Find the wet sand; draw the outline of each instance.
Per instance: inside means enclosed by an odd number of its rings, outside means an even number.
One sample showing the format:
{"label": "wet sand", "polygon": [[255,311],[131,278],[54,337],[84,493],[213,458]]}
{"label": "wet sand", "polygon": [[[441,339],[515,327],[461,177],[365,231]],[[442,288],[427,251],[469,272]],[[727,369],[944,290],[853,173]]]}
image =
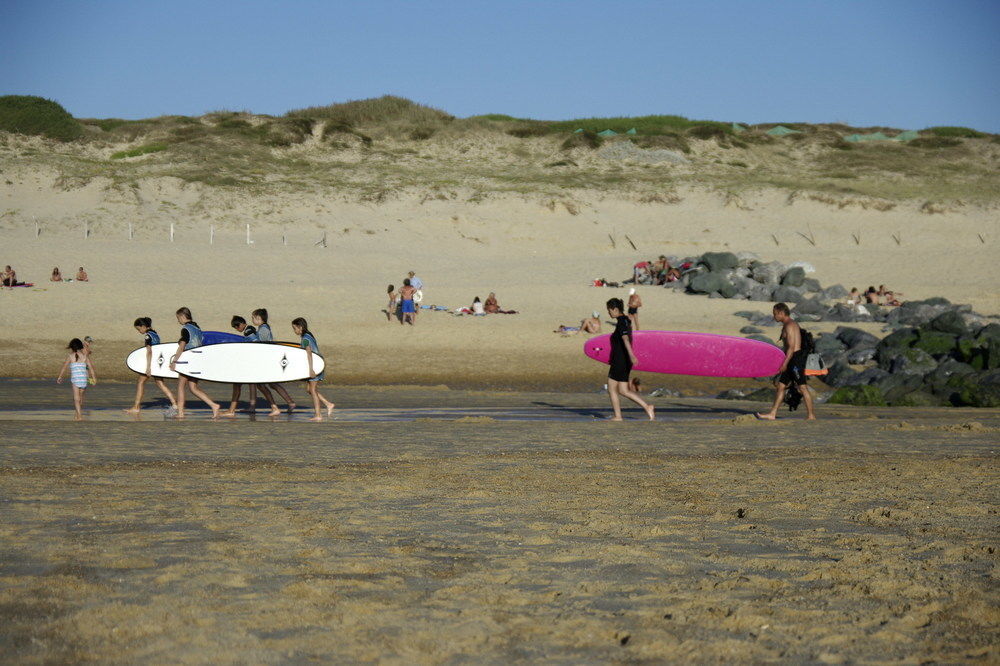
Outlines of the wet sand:
{"label": "wet sand", "polygon": [[[819,423],[804,423],[800,415],[771,424],[751,420],[752,403],[666,398],[653,399],[666,420],[645,423],[634,410],[625,424],[595,421],[590,412],[607,415],[605,395],[500,393],[418,388],[330,390],[345,411],[410,410],[410,420],[301,422],[164,420],[155,406],[142,422],[102,420],[74,424],[66,397],[46,383],[4,381],[0,393],[6,407],[16,398],[22,411],[0,413],[0,659],[25,663],[76,661],[176,663],[358,662],[448,663],[696,661],[891,662],[995,662],[1000,656],[1000,587],[997,580],[1000,414],[995,410],[821,408]],[[93,411],[110,410],[132,394],[124,383],[94,396]],[[517,419],[525,411],[566,417]]]}

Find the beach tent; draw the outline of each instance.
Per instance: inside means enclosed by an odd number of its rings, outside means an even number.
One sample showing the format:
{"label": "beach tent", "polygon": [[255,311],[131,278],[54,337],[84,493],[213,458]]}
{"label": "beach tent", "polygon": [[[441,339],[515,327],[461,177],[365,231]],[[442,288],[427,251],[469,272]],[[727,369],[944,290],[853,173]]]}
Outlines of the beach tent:
{"label": "beach tent", "polygon": [[584,130],[583,128],[579,128],[573,131],[575,132],[572,133],[580,133],[584,132]]}
{"label": "beach tent", "polygon": [[854,134],[844,137],[844,140],[850,142],[858,142],[881,141],[891,140],[893,139],[880,131],[870,134]]}
{"label": "beach tent", "polygon": [[903,142],[912,140],[918,138],[919,136],[918,132],[913,130],[909,130],[901,133],[892,139],[893,140]]}
{"label": "beach tent", "polygon": [[741,125],[737,123],[733,122],[731,126],[732,129],[734,133],[741,133],[747,130],[746,129],[746,128]]}
{"label": "beach tent", "polygon": [[625,134],[631,135],[635,135],[638,133],[637,132],[636,128],[631,128],[625,132],[627,133]]}
{"label": "beach tent", "polygon": [[800,133],[799,131],[791,129],[781,125],[779,125],[767,131],[766,134],[773,136],[784,136],[795,133]]}
{"label": "beach tent", "polygon": [[598,135],[603,137],[616,136],[617,134],[618,133],[613,130],[609,129],[607,129],[600,132],[598,132]]}

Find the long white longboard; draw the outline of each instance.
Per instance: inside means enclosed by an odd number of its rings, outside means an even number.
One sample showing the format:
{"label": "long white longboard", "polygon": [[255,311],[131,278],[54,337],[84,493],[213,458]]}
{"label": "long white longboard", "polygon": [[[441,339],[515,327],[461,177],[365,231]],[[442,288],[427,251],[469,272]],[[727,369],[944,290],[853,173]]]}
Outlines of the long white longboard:
{"label": "long white longboard", "polygon": [[[306,350],[293,343],[236,342],[210,345],[184,351],[177,360],[176,367],[181,374],[201,380],[226,383],[245,384],[275,383],[309,379],[310,375]],[[324,370],[325,364],[323,357],[318,354],[312,354],[313,372],[318,375]]]}
{"label": "long white longboard", "polygon": [[[178,374],[169,370],[170,363],[177,351],[178,343],[174,342],[156,344],[152,346],[152,356],[150,364],[151,376],[161,378],[178,378]],[[126,359],[126,364],[129,369],[140,374],[145,374],[147,366],[147,356],[146,347],[142,347],[131,352]],[[236,334],[213,331],[204,331],[204,344],[208,345],[226,342],[238,342],[243,340],[243,336]]]}

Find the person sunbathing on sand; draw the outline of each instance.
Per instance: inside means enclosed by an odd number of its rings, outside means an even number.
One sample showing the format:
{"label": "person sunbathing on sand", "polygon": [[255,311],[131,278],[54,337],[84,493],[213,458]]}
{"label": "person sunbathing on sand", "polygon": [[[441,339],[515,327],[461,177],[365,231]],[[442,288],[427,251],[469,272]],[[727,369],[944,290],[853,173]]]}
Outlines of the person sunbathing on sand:
{"label": "person sunbathing on sand", "polygon": [[581,320],[580,325],[576,327],[570,327],[562,325],[552,332],[559,333],[566,336],[575,335],[581,332],[592,334],[600,333],[602,324],[599,318],[599,313],[595,310],[590,317]]}
{"label": "person sunbathing on sand", "polygon": [[495,314],[501,312],[494,292],[490,292],[487,298],[484,303],[484,309],[486,313],[491,314]]}
{"label": "person sunbathing on sand", "polygon": [[51,282],[62,282],[63,280],[61,273],[58,267],[54,267],[50,279]]}
{"label": "person sunbathing on sand", "polygon": [[12,287],[17,285],[17,278],[16,273],[10,265],[6,265],[4,271],[0,275],[0,279],[2,279],[2,286],[7,287]]}
{"label": "person sunbathing on sand", "polygon": [[78,281],[82,282],[89,281],[88,275],[82,266],[79,269],[77,274],[75,278],[77,282]]}

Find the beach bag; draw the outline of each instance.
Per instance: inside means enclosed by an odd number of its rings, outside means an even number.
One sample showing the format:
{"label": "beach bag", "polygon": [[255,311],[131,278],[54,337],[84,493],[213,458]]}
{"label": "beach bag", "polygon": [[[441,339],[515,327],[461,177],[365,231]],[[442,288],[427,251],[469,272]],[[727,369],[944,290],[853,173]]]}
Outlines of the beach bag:
{"label": "beach bag", "polygon": [[826,367],[821,355],[817,353],[811,353],[807,355],[804,373],[807,376],[823,376],[827,375],[829,371]]}

